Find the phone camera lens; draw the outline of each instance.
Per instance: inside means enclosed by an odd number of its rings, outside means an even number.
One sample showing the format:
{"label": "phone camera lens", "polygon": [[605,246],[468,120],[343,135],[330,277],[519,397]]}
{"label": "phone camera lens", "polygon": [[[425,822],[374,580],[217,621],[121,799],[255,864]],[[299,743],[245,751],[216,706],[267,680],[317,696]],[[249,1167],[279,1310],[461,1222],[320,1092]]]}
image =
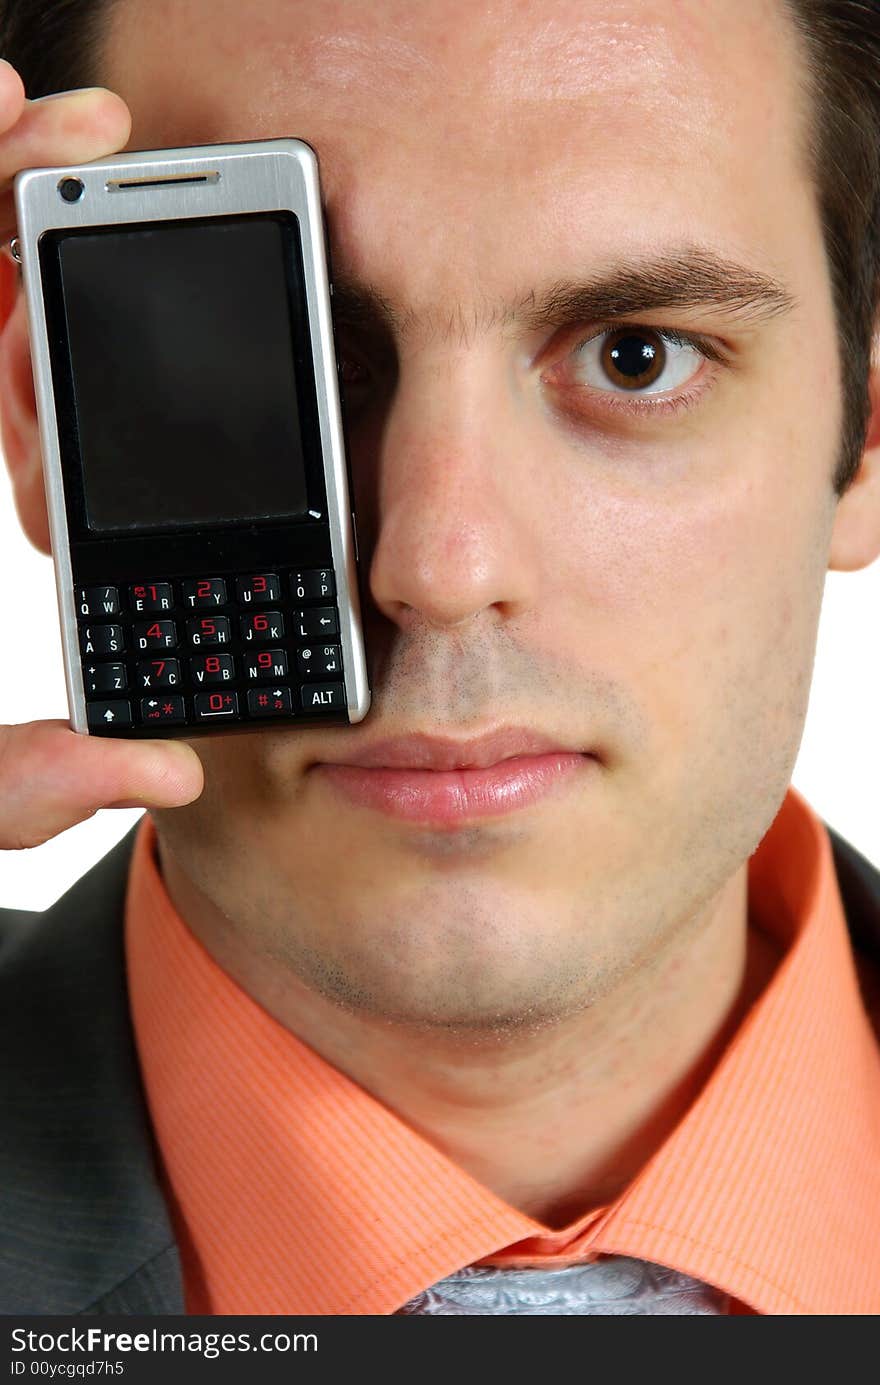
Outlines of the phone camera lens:
{"label": "phone camera lens", "polygon": [[84,185],[78,178],[70,177],[66,177],[59,182],[58,189],[61,196],[66,202],[74,202],[80,199],[84,191]]}

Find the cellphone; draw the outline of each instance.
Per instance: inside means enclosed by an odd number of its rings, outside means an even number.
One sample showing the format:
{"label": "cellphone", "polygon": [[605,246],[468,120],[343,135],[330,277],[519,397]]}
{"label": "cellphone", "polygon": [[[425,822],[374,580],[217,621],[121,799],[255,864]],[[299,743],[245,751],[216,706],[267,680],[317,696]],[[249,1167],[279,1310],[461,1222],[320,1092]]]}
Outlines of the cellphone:
{"label": "cellphone", "polygon": [[129,152],[79,165],[25,169],[14,178],[19,263],[25,292],[71,726],[84,735],[148,738],[277,727],[281,723],[359,722],[370,706],[362,627],[356,532],[333,337],[326,237],[316,152],[301,140],[285,138]]}

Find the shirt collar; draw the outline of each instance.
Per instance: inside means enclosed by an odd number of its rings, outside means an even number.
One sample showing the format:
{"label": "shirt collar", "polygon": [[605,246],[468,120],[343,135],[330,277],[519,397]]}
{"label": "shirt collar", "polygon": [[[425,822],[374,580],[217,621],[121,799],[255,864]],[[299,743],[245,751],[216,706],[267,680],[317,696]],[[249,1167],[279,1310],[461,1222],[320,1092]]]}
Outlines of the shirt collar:
{"label": "shirt collar", "polygon": [[552,1231],[504,1202],[270,1016],[221,969],[175,912],[157,867],[155,826],[146,815],[137,833],[126,904],[126,949],[133,1022],[147,1096],[182,1245],[189,1312],[251,1314],[387,1314],[462,1265],[494,1257],[522,1264],[546,1256],[584,1259],[604,1251],[654,1260],[715,1284],[761,1313],[880,1312],[880,1055],[861,1001],[828,834],[807,802],[791,787],[773,824],[749,862],[749,917],[783,942],[785,955],[687,1114],[613,1205],[590,1210],[564,1230]]}

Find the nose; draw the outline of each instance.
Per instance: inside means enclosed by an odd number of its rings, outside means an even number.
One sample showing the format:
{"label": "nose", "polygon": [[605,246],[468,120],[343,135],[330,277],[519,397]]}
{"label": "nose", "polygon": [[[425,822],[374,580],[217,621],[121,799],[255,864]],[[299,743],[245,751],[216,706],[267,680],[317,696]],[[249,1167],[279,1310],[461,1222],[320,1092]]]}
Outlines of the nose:
{"label": "nose", "polygon": [[371,503],[374,535],[369,564],[369,591],[380,612],[403,629],[416,623],[437,628],[458,627],[487,615],[510,618],[529,610],[537,600],[540,542],[523,441],[517,438],[515,402],[505,387],[503,366],[474,350],[423,351],[402,366],[374,463]]}

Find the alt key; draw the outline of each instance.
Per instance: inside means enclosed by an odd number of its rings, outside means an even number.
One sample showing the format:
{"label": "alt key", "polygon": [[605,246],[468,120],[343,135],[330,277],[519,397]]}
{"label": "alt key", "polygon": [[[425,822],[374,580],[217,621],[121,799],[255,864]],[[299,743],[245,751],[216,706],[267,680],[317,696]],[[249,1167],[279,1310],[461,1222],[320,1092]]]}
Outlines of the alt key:
{"label": "alt key", "polygon": [[303,712],[317,714],[334,711],[344,711],[346,707],[345,686],[341,681],[331,683],[317,683],[302,687],[300,693]]}

